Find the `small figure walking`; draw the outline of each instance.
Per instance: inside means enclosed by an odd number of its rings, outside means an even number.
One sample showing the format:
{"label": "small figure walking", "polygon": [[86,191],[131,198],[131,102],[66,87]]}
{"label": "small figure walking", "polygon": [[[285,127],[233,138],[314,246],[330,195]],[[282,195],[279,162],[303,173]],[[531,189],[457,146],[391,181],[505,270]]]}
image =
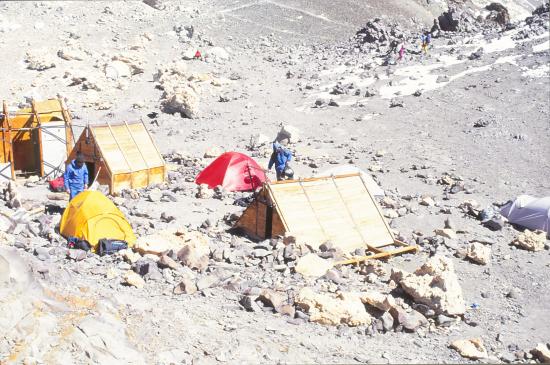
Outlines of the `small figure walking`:
{"label": "small figure walking", "polygon": [[268,166],[268,170],[271,170],[274,164],[275,166],[277,181],[288,179],[292,179],[294,174],[292,170],[288,165],[288,163],[292,158],[292,153],[276,141],[273,144],[273,152],[270,159]]}
{"label": "small figure walking", "polygon": [[401,45],[398,53],[399,55],[397,60],[400,61],[403,59],[405,52],[405,47],[403,42]]}
{"label": "small figure walking", "polygon": [[422,47],[422,51],[426,54],[428,53],[428,48],[430,44],[431,40],[431,35],[429,32],[425,31],[421,36]]}

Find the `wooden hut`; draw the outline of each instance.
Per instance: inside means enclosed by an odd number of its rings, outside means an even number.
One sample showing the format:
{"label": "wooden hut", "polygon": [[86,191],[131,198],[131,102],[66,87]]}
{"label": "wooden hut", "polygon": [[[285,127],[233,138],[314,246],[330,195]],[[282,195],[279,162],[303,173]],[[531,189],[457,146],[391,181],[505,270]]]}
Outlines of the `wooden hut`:
{"label": "wooden hut", "polygon": [[119,192],[123,189],[134,189],[143,188],[153,184],[165,182],[166,165],[152,137],[142,122],[129,123],[124,122],[115,124],[108,124],[90,125],[85,128],[76,143],[69,157],[69,161],[75,158],[78,151],[82,152],[89,171],[90,183],[96,175],[99,184],[108,185],[111,194]]}
{"label": "wooden hut", "polygon": [[38,175],[42,177],[63,172],[65,161],[73,145],[73,134],[70,113],[61,99],[51,99],[42,101],[32,101],[31,108],[20,109],[14,112],[9,111],[7,104],[4,100],[0,117],[0,132],[0,178],[15,179],[17,175]]}
{"label": "wooden hut", "polygon": [[[417,248],[396,240],[381,211],[362,178],[360,174],[345,175],[265,183],[253,202],[243,213],[235,225],[253,238],[262,239],[290,234],[313,247],[317,247],[323,243],[329,241],[345,253],[352,252],[358,248],[364,248],[375,253],[387,252],[391,254],[417,250]],[[382,247],[399,247],[389,251],[383,251]]]}

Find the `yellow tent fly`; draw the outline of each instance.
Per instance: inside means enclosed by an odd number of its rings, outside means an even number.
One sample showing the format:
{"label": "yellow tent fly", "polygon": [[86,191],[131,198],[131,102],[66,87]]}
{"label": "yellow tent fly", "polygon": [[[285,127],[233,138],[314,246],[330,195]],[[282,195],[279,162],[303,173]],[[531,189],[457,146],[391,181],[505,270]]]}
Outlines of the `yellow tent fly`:
{"label": "yellow tent fly", "polygon": [[136,238],[130,225],[121,211],[106,197],[101,192],[88,190],[81,193],[71,200],[64,212],[60,224],[60,231],[63,236],[67,237],[75,237],[86,240],[92,245],[92,251],[97,253],[98,247],[98,241],[104,238],[111,239],[118,239],[126,241],[131,248],[136,242]]}

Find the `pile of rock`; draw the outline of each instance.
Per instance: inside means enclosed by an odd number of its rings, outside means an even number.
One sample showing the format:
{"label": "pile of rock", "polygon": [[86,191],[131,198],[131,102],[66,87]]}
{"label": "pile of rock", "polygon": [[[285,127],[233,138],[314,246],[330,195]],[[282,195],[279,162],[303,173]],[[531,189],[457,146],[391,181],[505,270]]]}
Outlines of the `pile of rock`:
{"label": "pile of rock", "polygon": [[154,76],[154,80],[158,83],[158,88],[164,91],[161,97],[161,106],[163,111],[170,114],[179,113],[182,117],[193,118],[197,117],[199,104],[199,90],[197,85],[189,80],[187,66],[182,62],[175,62],[173,64],[160,68]]}
{"label": "pile of rock", "polygon": [[380,45],[387,45],[391,40],[398,39],[405,40],[405,32],[400,28],[398,24],[391,24],[393,25],[386,24],[381,18],[376,18],[371,21],[368,21],[365,26],[357,31],[354,37],[354,39],[358,44],[373,43]]}

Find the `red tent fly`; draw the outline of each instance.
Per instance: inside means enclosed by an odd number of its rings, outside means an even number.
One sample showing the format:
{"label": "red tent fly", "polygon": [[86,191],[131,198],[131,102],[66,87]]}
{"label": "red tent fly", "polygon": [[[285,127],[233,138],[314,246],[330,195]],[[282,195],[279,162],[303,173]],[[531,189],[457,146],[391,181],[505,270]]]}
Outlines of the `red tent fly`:
{"label": "red tent fly", "polygon": [[251,158],[241,153],[235,152],[226,152],[221,155],[196,176],[195,182],[198,184],[206,184],[212,189],[218,186],[222,187],[228,191],[247,191],[254,190],[262,185],[266,180],[266,176],[264,170]]}

